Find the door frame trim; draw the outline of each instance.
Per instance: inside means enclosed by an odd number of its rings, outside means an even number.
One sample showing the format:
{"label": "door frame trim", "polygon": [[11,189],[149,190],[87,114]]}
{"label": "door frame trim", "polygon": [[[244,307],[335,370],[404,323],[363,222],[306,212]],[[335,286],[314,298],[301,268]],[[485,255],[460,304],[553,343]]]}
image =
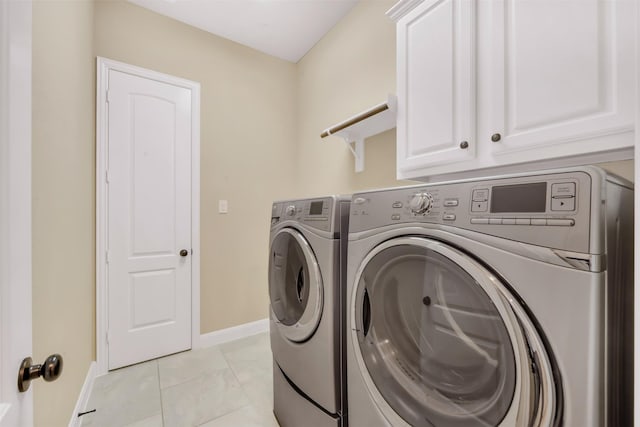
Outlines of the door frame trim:
{"label": "door frame trim", "polygon": [[32,354],[32,155],[32,4],[30,0],[18,2],[0,0],[0,237],[0,289],[0,402],[11,404],[1,420],[8,425],[33,426],[33,389],[18,395],[16,386],[17,368],[22,358]]}
{"label": "door frame trim", "polygon": [[108,71],[114,70],[189,89],[192,93],[191,190],[191,239],[192,243],[191,308],[192,321],[191,326],[191,349],[200,348],[200,179],[200,84],[196,82],[97,56],[96,113],[96,358],[98,376],[108,372],[108,345],[107,341],[108,307],[106,271],[107,213],[106,187],[107,131],[107,111],[105,107],[108,87]]}

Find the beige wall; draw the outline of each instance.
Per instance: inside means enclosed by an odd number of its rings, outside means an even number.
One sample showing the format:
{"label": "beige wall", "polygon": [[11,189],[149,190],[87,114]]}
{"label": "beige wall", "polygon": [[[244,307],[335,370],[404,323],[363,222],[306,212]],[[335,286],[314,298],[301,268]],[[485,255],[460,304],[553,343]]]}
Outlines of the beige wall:
{"label": "beige wall", "polygon": [[94,67],[92,58],[93,6],[92,2],[68,1],[36,1],[33,5],[33,162],[32,170],[33,224],[33,354],[35,363],[42,363],[49,354],[60,353],[64,359],[63,375],[55,383],[33,382],[36,426],[60,426],[67,425],[90,363],[94,358],[94,276]]}
{"label": "beige wall", "polygon": [[367,0],[359,2],[298,64],[298,80],[297,103],[299,116],[296,147],[297,175],[297,195],[303,196],[353,192],[357,190],[398,185],[404,184],[396,180],[395,161],[395,129],[365,140],[365,171],[355,174],[353,156],[341,138],[334,136],[321,139],[319,135],[326,128],[386,100],[388,94],[396,92],[395,69],[395,25],[384,14],[396,0]]}
{"label": "beige wall", "polygon": [[[95,54],[101,56],[200,82],[201,90],[201,332],[205,333],[268,317],[267,281],[267,251],[271,200],[292,194],[293,184],[291,167],[294,163],[295,113],[295,65],[223,39],[123,1],[99,1],[95,7]],[[224,215],[217,213],[219,199],[229,200],[229,213]]]}
{"label": "beige wall", "polygon": [[596,164],[599,166],[610,172],[628,180],[634,183],[634,160],[627,160],[623,161],[604,163]]}

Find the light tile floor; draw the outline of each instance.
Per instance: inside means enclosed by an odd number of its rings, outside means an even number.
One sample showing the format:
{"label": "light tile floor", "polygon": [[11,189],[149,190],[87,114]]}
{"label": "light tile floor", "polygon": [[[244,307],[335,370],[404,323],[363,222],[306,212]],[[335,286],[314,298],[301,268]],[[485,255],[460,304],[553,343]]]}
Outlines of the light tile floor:
{"label": "light tile floor", "polygon": [[254,336],[208,348],[185,352],[117,370],[96,379],[86,410],[96,409],[96,412],[82,416],[82,426],[134,427],[186,427],[193,426],[216,427],[278,427],[272,412],[273,404],[272,358],[268,333]]}

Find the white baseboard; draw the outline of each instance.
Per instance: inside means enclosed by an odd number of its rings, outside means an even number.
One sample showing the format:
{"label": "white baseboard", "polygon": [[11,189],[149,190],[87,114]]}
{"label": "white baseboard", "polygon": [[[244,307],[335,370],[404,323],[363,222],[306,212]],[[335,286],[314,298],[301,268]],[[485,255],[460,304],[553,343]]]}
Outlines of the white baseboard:
{"label": "white baseboard", "polygon": [[92,390],[94,381],[96,377],[97,369],[97,365],[95,361],[92,361],[90,365],[84,382],[74,409],[69,423],[69,427],[76,427],[80,425],[80,419],[77,414],[86,409],[87,404]]}
{"label": "white baseboard", "polygon": [[269,319],[267,318],[256,321],[204,334],[200,335],[200,347],[209,347],[231,341],[269,331]]}

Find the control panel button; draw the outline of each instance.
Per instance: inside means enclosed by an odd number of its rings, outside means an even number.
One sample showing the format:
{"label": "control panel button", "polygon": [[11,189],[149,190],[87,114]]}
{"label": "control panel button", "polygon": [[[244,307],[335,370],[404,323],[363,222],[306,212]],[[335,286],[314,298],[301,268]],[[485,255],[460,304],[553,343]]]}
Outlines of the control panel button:
{"label": "control panel button", "polygon": [[470,220],[471,224],[487,224],[489,223],[489,219],[487,218],[473,218]]}
{"label": "control panel button", "polygon": [[458,206],[459,202],[458,203],[458,199],[445,199],[443,203],[444,206],[447,207],[453,207]]}
{"label": "control panel button", "polygon": [[401,219],[401,215],[399,214],[394,214],[391,216],[391,220],[399,220]]}
{"label": "control panel button", "polygon": [[448,221],[454,221],[456,219],[456,215],[454,214],[443,214],[443,220]]}
{"label": "control panel button", "polygon": [[576,184],[572,182],[566,183],[559,183],[551,185],[551,198],[573,197],[577,196],[576,195]]}
{"label": "control panel button", "polygon": [[575,220],[571,219],[552,219],[550,218],[546,220],[548,226],[574,226],[575,224]]}
{"label": "control panel button", "polygon": [[[471,224],[508,225],[520,225],[547,226],[545,225],[554,226],[571,226],[575,225],[575,219],[545,218],[473,218],[470,220]],[[443,219],[447,216],[448,215],[444,214]]]}
{"label": "control panel button", "polygon": [[293,205],[289,205],[291,206],[287,206],[286,210],[286,214],[287,216],[291,216],[295,215],[296,211],[296,207]]}
{"label": "control panel button", "polygon": [[486,212],[488,208],[488,202],[486,201],[473,201],[472,203],[472,207],[471,211],[474,212]]}
{"label": "control panel button", "polygon": [[397,201],[392,204],[392,208],[401,208],[403,207],[403,203],[399,201]]}
{"label": "control panel button", "polygon": [[472,201],[476,202],[487,201],[488,201],[489,195],[489,190],[487,189],[474,189],[472,193]]}
{"label": "control panel button", "polygon": [[552,198],[551,203],[551,211],[573,211],[575,208],[575,197],[564,197],[560,198]]}
{"label": "control panel button", "polygon": [[353,199],[352,203],[357,205],[362,204],[363,204],[368,200],[362,197],[357,197]]}

